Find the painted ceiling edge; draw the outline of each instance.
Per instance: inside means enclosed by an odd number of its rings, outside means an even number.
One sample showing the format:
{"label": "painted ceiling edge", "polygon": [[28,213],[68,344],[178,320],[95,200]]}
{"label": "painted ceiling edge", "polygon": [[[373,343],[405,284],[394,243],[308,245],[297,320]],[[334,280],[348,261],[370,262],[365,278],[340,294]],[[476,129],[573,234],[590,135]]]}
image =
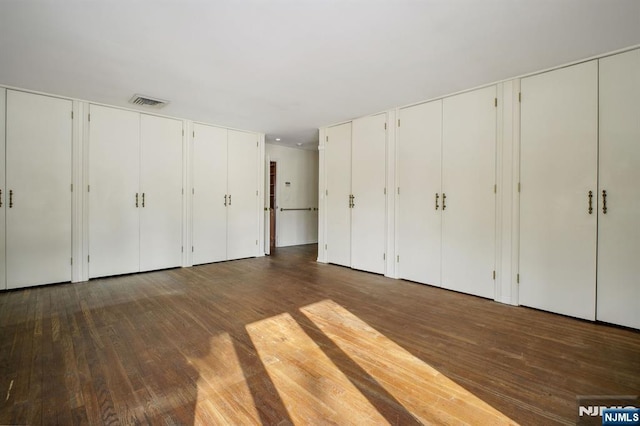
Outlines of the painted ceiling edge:
{"label": "painted ceiling edge", "polygon": [[243,132],[252,133],[259,135],[264,136],[265,132],[248,129],[243,129],[221,124],[193,120],[188,118],[173,116],[151,111],[147,109],[129,107],[103,103],[89,100],[42,91],[34,90],[27,88],[8,85],[0,83],[0,88],[27,93],[39,95],[76,102],[86,103],[86,104],[118,109],[170,119],[208,126]]}
{"label": "painted ceiling edge", "polygon": [[431,102],[466,93],[510,81],[529,77],[587,62],[604,58],[618,54],[638,49],[640,48],[640,44],[636,44],[630,46],[580,59],[540,70],[538,70],[523,74],[479,85],[469,88],[420,101],[399,106],[392,107],[385,110],[356,117],[336,122],[319,127],[326,128],[338,126],[352,121],[361,118],[374,116],[380,114],[386,113],[391,110],[398,110]]}
{"label": "painted ceiling edge", "polygon": [[317,144],[317,142],[311,143],[305,143],[301,146],[284,144],[283,143],[279,143],[266,140],[264,144],[287,148],[295,149],[303,151],[317,151],[318,146],[313,144]]}

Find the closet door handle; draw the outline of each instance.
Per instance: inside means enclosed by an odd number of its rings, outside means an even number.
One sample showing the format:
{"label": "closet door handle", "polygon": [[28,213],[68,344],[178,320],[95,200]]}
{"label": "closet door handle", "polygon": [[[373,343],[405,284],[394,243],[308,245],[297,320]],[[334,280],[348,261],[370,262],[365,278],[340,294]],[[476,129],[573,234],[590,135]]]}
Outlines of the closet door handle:
{"label": "closet door handle", "polygon": [[607,212],[607,207],[606,200],[607,194],[606,190],[603,190],[602,193],[603,205],[602,210],[603,214],[606,214]]}
{"label": "closet door handle", "polygon": [[226,208],[227,204],[227,196],[225,193],[224,198],[224,205]]}
{"label": "closet door handle", "polygon": [[592,203],[593,196],[593,192],[591,191],[590,191],[588,193],[588,213],[591,214],[592,214],[593,210]]}
{"label": "closet door handle", "polygon": [[354,208],[355,206],[355,196],[353,195],[351,195],[351,208]]}
{"label": "closet door handle", "polygon": [[12,208],[13,206],[13,190],[10,190],[9,193],[9,208]]}
{"label": "closet door handle", "polygon": [[137,192],[135,195],[135,207],[138,208],[139,206],[138,202],[139,198],[139,194]]}
{"label": "closet door handle", "polygon": [[439,208],[438,199],[439,201],[439,194],[437,193],[435,193],[435,210],[438,210]]}
{"label": "closet door handle", "polygon": [[442,195],[442,210],[443,212],[446,208],[446,195],[444,192]]}
{"label": "closet door handle", "polygon": [[145,193],[142,193],[142,206],[144,209],[145,205]]}

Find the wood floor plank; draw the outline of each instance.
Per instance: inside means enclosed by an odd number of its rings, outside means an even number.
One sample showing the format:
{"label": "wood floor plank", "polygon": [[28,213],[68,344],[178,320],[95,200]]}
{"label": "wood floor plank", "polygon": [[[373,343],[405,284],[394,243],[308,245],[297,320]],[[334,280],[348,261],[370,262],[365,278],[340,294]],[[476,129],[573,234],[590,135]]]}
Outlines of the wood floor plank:
{"label": "wood floor plank", "polygon": [[0,292],[0,424],[403,424],[492,424],[515,422],[523,424],[575,424],[578,395],[632,395],[640,393],[640,331],[579,320],[521,307],[516,307],[432,287],[316,262],[316,245],[279,248],[273,256],[93,280],[89,282]]}
{"label": "wood floor plank", "polygon": [[288,313],[277,316],[246,325],[247,329],[261,358],[265,360],[268,372],[295,424],[319,424],[325,422],[332,424],[357,424],[359,420],[363,424],[385,424],[385,418],[375,410],[368,400],[356,390],[345,375],[336,366]]}
{"label": "wood floor plank", "polygon": [[425,423],[441,423],[450,418],[460,424],[515,424],[511,420],[431,367],[412,355],[334,302],[326,300],[300,309],[317,326],[356,362],[374,377],[419,419]]}

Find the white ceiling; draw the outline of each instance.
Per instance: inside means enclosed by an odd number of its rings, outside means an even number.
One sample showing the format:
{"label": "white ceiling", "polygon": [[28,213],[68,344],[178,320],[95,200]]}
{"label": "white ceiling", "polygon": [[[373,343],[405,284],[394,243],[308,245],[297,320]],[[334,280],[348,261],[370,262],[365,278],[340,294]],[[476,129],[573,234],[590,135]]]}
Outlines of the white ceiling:
{"label": "white ceiling", "polygon": [[172,101],[163,114],[267,133],[267,142],[279,137],[284,144],[304,143],[307,148],[317,144],[317,127],[341,121],[585,58],[640,43],[640,0],[171,0],[74,0],[0,0],[0,84],[123,106],[135,92]]}

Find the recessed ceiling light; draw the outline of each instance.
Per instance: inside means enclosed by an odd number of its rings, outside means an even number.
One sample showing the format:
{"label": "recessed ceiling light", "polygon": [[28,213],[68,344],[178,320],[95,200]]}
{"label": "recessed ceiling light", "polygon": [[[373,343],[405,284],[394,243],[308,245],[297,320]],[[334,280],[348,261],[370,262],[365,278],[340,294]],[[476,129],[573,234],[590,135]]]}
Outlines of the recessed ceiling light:
{"label": "recessed ceiling light", "polygon": [[279,138],[274,139],[277,141],[278,141],[282,140]]}
{"label": "recessed ceiling light", "polygon": [[302,146],[303,144],[299,142],[295,144],[298,146]]}

